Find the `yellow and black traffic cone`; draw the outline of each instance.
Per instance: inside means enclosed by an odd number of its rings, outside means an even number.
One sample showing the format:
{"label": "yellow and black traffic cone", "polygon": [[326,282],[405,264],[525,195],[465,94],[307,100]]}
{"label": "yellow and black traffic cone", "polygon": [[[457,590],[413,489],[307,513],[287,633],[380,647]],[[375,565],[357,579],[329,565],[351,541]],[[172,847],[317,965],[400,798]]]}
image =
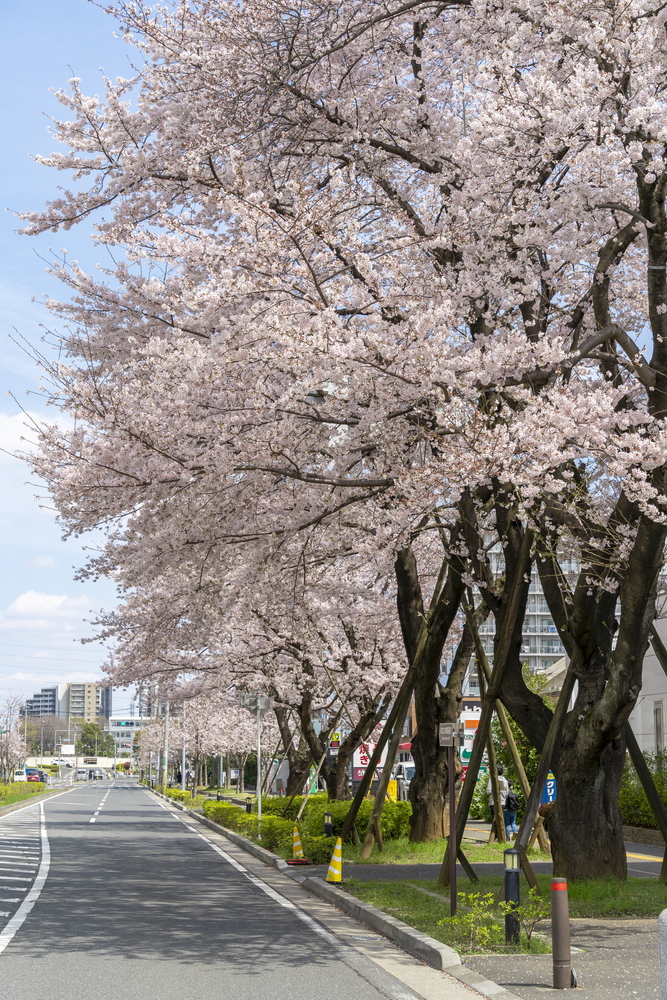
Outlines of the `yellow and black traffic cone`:
{"label": "yellow and black traffic cone", "polygon": [[338,836],[325,880],[330,883],[338,883],[342,881],[342,840]]}
{"label": "yellow and black traffic cone", "polygon": [[305,858],[297,826],[295,825],[293,829],[293,854],[292,858],[288,860],[288,864],[293,865],[306,865],[309,863]]}

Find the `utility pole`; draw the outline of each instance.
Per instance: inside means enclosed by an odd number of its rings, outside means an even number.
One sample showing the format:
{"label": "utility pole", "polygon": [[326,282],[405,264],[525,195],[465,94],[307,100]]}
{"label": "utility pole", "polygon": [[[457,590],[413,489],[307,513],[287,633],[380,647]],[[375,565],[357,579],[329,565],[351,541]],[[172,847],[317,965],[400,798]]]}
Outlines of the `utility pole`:
{"label": "utility pole", "polygon": [[186,706],[184,700],[183,705],[183,737],[181,761],[181,790],[185,792],[186,786]]}
{"label": "utility pole", "polygon": [[169,736],[169,724],[170,708],[168,700],[165,705],[164,726],[163,758],[162,765],[162,793],[166,795],[168,768]]}
{"label": "utility pole", "polygon": [[260,699],[258,695],[257,700],[257,706],[256,710],[257,714],[257,786],[256,790],[257,798],[257,810],[258,824],[261,824],[262,814],[262,784],[261,761],[261,714]]}

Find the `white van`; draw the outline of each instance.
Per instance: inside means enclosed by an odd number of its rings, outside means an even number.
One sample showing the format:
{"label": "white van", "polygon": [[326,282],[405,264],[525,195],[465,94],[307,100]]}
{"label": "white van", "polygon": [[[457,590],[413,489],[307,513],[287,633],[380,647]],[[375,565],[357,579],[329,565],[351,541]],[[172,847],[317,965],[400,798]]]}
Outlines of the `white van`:
{"label": "white van", "polygon": [[88,780],[88,768],[80,768],[76,770],[75,777],[76,781],[84,780]]}
{"label": "white van", "polygon": [[18,769],[13,772],[13,781],[16,782],[27,782],[27,774],[23,769],[19,770]]}

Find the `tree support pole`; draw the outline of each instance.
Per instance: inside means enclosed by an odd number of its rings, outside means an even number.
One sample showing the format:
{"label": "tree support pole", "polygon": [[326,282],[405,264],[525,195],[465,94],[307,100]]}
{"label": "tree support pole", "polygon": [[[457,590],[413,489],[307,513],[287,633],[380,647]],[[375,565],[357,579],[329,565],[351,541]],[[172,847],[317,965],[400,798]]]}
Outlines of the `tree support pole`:
{"label": "tree support pole", "polygon": [[[500,843],[506,843],[506,838],[500,790],[495,753],[492,735],[492,717],[486,734],[480,733],[480,738],[486,739],[489,768],[489,778],[491,785],[494,808],[494,816],[488,842],[493,843],[497,838]],[[481,697],[484,701],[486,687],[483,679],[480,674],[479,679]]]}
{"label": "tree support pole", "polygon": [[566,673],[561,692],[553,715],[541,753],[536,776],[526,803],[524,815],[515,844],[520,854],[522,868],[531,887],[539,891],[536,880],[526,853],[533,828],[536,820],[543,787],[549,771],[557,740],[560,734],[574,685],[575,678],[572,660]]}
{"label": "tree support pole", "polygon": [[[645,759],[632,730],[629,723],[626,723],[624,730],[625,739],[634,766],[652,810],[658,826],[667,846],[667,812],[655,784]],[[667,882],[667,849],[664,855],[659,878],[661,882]]]}
{"label": "tree support pole", "polygon": [[[517,775],[524,799],[527,803],[530,792],[530,785],[518,749],[505,708],[499,700],[495,706],[496,714],[508,747],[514,769]],[[465,608],[466,619],[473,636],[478,663],[482,670],[488,685],[491,673],[487,659],[472,612],[473,607],[472,596],[469,590],[469,607]],[[538,817],[532,834],[530,846],[538,839],[541,850],[545,853],[550,854],[550,846],[543,827],[542,817]]]}
{"label": "tree support pole", "polygon": [[417,649],[410,664],[374,751],[356,793],[341,830],[341,836],[343,840],[348,836],[355,822],[358,811],[371,784],[373,774],[380,760],[384,747],[400,721],[401,729],[409,707],[417,674],[417,666],[425,652],[429,635],[429,627],[438,605],[448,570],[447,560],[443,559],[439,574],[427,614],[422,622]]}
{"label": "tree support pole", "polygon": [[[481,714],[479,728],[481,734],[485,733],[489,728],[493,711],[493,706],[499,692],[510,649],[512,634],[518,611],[521,588],[530,563],[530,550],[532,542],[532,532],[526,529],[510,592],[507,611],[499,637],[496,656]],[[474,741],[471,757],[459,802],[456,815],[456,842],[461,842],[474,792],[484,751],[484,736]],[[441,887],[449,884],[449,843],[442,863],[438,881]]]}
{"label": "tree support pole", "polygon": [[371,855],[374,841],[377,841],[379,849],[383,851],[383,843],[380,828],[380,819],[386,796],[391,773],[400,742],[410,702],[408,698],[405,707],[405,711],[397,718],[390,740],[386,758],[380,779],[371,815],[371,819],[368,825],[360,857],[365,860]]}
{"label": "tree support pole", "polygon": [[352,830],[360,807],[372,782],[372,778],[390,734],[395,726],[400,712],[403,720],[408,709],[414,685],[415,671],[411,665],[406,674],[404,680],[379,739],[353,800],[341,830],[341,839],[345,839]]}

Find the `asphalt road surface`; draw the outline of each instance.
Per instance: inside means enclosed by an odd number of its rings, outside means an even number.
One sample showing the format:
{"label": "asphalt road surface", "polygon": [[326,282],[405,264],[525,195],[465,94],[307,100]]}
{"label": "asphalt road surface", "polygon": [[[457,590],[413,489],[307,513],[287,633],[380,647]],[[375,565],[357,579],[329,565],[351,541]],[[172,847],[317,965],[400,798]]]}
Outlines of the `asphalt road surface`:
{"label": "asphalt road surface", "polygon": [[[290,880],[285,896],[270,886],[277,873],[264,877],[217,846],[217,837],[204,837],[198,824],[167,808],[137,784],[122,780],[76,785],[71,791],[0,818],[0,999],[5,1000],[95,1000],[99,997],[118,997],[122,1000],[255,1000],[417,1000],[416,993],[371,960],[330,933],[302,907],[285,898],[304,891]],[[478,995],[453,982],[437,996]]]}

